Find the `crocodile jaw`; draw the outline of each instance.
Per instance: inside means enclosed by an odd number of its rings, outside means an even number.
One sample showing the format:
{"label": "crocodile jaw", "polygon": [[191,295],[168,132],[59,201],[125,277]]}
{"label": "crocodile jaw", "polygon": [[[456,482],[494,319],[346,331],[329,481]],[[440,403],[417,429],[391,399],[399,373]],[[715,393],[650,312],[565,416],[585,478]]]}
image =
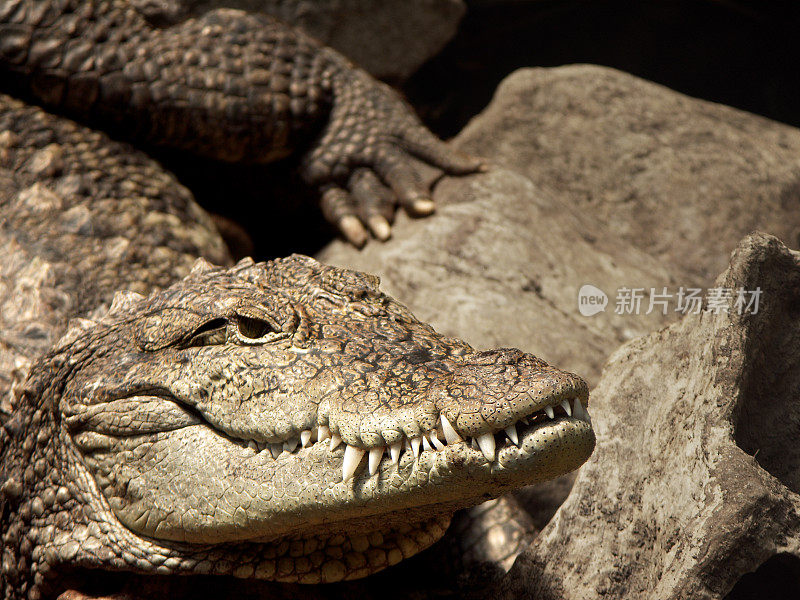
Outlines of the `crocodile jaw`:
{"label": "crocodile jaw", "polygon": [[[260,451],[225,438],[203,423],[156,435],[144,444],[142,438],[120,438],[109,443],[107,454],[100,453],[97,436],[83,434],[77,442],[95,449],[86,460],[118,518],[130,529],[146,536],[176,541],[205,544],[253,541],[266,542],[288,536],[317,537],[322,529],[331,532],[390,528],[394,520],[405,521],[404,511],[424,508],[428,515],[451,514],[454,510],[574,470],[588,458],[594,448],[594,435],[589,421],[565,416],[518,427],[518,446],[507,440],[497,446],[493,461],[466,440],[445,445],[441,450],[421,448],[417,457],[411,449],[402,453],[395,464],[386,454],[371,475],[365,451],[353,477],[343,481],[342,469],[348,447],[345,443],[331,451],[328,439],[274,457],[267,449]],[[104,468],[104,462],[112,460],[128,466]],[[161,460],[168,448],[173,449],[168,462]],[[121,487],[125,489],[124,497],[116,494]]]}

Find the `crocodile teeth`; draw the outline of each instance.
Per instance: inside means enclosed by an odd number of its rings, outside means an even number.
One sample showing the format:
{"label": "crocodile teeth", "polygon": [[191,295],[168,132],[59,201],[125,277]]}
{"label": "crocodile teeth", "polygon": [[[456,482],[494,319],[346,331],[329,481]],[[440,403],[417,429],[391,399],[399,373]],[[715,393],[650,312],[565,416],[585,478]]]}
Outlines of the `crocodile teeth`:
{"label": "crocodile teeth", "polygon": [[255,452],[258,452],[258,446],[256,442],[252,440],[250,440],[247,445],[251,449]]}
{"label": "crocodile teeth", "polygon": [[377,471],[384,452],[384,447],[377,447],[379,448],[374,448],[369,451],[369,472],[370,476],[374,475]]}
{"label": "crocodile teeth", "polygon": [[481,448],[478,445],[476,438],[472,438],[470,441],[470,444],[473,449],[478,450]]}
{"label": "crocodile teeth", "polygon": [[349,445],[345,445],[345,449],[342,470],[343,468],[343,481],[347,481],[352,478],[365,452],[364,450]]}
{"label": "crocodile teeth", "polygon": [[391,458],[392,462],[396,464],[398,463],[402,447],[402,442],[398,441],[390,445],[389,449],[390,449]]}
{"label": "crocodile teeth", "polygon": [[331,437],[331,435],[329,427],[324,425],[318,425],[317,441],[323,441]]}
{"label": "crocodile teeth", "polygon": [[291,438],[283,442],[282,449],[290,453],[294,451],[299,443],[298,438]]}
{"label": "crocodile teeth", "polygon": [[404,450],[407,451],[411,450],[411,444],[409,438],[405,437],[404,439],[403,446]]}
{"label": "crocodile teeth", "polygon": [[577,419],[585,420],[585,412],[579,399],[575,398],[573,401],[573,413]]}
{"label": "crocodile teeth", "polygon": [[544,408],[547,415],[550,419],[554,419],[555,417],[554,410],[552,406],[548,406]]}
{"label": "crocodile teeth", "polygon": [[421,440],[419,436],[415,436],[417,437],[412,437],[410,441],[415,458],[418,458],[420,453],[420,446]]}
{"label": "crocodile teeth", "polygon": [[493,462],[495,458],[495,442],[493,434],[487,433],[477,437],[478,444],[480,449],[487,461]]}
{"label": "crocodile teeth", "polygon": [[449,421],[444,414],[441,414],[440,417],[442,428],[447,444],[451,444],[463,441],[461,437],[455,430]]}
{"label": "crocodile teeth", "polygon": [[568,400],[563,400],[561,403],[561,407],[564,409],[568,416],[572,416],[572,409],[570,405]]}
{"label": "crocodile teeth", "polygon": [[519,441],[517,433],[515,424],[512,424],[505,428],[505,431],[510,440],[517,446],[519,446]]}
{"label": "crocodile teeth", "polygon": [[576,398],[574,401],[573,411],[576,417],[589,423],[591,423],[591,418],[587,410],[583,406],[581,402]]}
{"label": "crocodile teeth", "polygon": [[427,436],[423,434],[422,439],[422,441],[423,449],[427,451],[433,451],[433,447],[430,442]]}
{"label": "crocodile teeth", "polygon": [[283,448],[282,444],[278,443],[272,443],[274,444],[270,444],[270,451],[273,457],[273,459],[277,459],[280,455],[283,449]]}
{"label": "crocodile teeth", "polygon": [[429,436],[430,442],[432,443],[436,450],[442,450],[445,448],[445,444],[444,444],[438,439],[436,431],[430,431]]}
{"label": "crocodile teeth", "polygon": [[310,430],[305,430],[300,433],[300,445],[303,447],[307,447],[311,439],[312,433]]}
{"label": "crocodile teeth", "polygon": [[331,436],[329,446],[329,450],[331,451],[338,447],[342,442],[342,440],[338,433],[332,433]]}

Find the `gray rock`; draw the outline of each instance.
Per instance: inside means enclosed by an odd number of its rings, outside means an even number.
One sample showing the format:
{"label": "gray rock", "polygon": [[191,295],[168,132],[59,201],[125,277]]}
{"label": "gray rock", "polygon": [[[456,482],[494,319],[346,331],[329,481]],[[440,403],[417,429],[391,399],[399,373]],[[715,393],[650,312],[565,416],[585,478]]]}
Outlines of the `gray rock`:
{"label": "gray rock", "polygon": [[[605,312],[586,318],[577,311],[577,289],[589,282],[611,294],[620,287],[710,287],[739,238],[758,226],[794,242],[800,227],[800,131],[740,111],[693,99],[604,67],[577,66],[518,71],[501,84],[491,105],[452,142],[460,149],[487,157],[502,167],[461,181],[443,179],[433,191],[439,212],[432,218],[414,223],[400,215],[389,244],[370,244],[362,253],[335,242],[320,255],[323,260],[381,274],[385,288],[441,331],[459,334],[478,347],[509,345],[531,351],[596,383],[605,358],[619,343],[668,324],[676,315],[614,315],[613,296]],[[704,394],[722,374],[709,374],[709,351],[728,363],[743,362],[709,324],[724,317],[694,316],[621,351],[639,370],[620,368],[593,393],[600,438],[612,436],[593,457],[591,473],[579,475],[582,484],[508,576],[508,590],[519,598],[688,597],[708,583],[705,598],[732,587],[747,570],[783,568],[777,540],[796,506],[787,500],[791,493],[761,471],[739,505],[708,497],[711,478],[722,477],[716,492],[735,494],[736,469],[758,470],[757,463],[730,446],[731,421],[718,420],[733,410],[725,389],[708,399]],[[758,285],[760,265],[791,262],[777,241],[758,237],[746,242],[728,279]],[[570,477],[516,496],[541,528],[570,489]],[[740,524],[732,514],[742,509],[759,521],[755,496],[768,490],[779,520]],[[761,426],[747,434],[753,454],[770,428]],[[774,451],[764,455],[789,474],[795,458],[783,463]],[[724,449],[731,462],[707,459],[710,447]],[[748,360],[777,350],[752,343]],[[756,553],[746,557],[749,536],[764,536]],[[733,529],[732,538],[715,537],[711,526]],[[779,333],[786,314],[768,325]],[[763,275],[773,285],[784,275],[775,273]],[[707,564],[695,559],[702,552],[709,553]],[[663,480],[667,468],[675,470],[673,479]],[[770,288],[776,297],[793,292]],[[628,408],[616,411],[621,396]],[[669,353],[672,365],[658,362]],[[737,377],[732,365],[724,377]],[[731,333],[733,324],[717,327]],[[706,570],[695,578],[691,569]]]}
{"label": "gray rock", "polygon": [[509,170],[497,169],[473,177],[447,180],[436,187],[437,215],[414,222],[401,217],[393,230],[393,240],[386,244],[372,244],[362,253],[340,242],[328,246],[319,256],[320,260],[381,275],[383,289],[409,305],[415,314],[443,333],[459,336],[479,348],[513,345],[566,369],[574,371],[595,384],[605,358],[619,343],[665,324],[671,317],[655,311],[648,315],[616,315],[612,296],[605,311],[587,318],[578,312],[578,290],[585,284],[592,284],[609,293],[632,282],[647,288],[670,284],[670,274],[648,255],[599,231],[595,225],[522,176]]}
{"label": "gray rock", "polygon": [[[720,287],[762,290],[757,314],[702,312],[622,347],[613,354],[593,395],[591,407],[598,443],[592,458],[581,468],[570,496],[533,544],[517,560],[505,581],[505,598],[606,598],[647,599],[720,598],[734,590],[732,597],[797,597],[800,559],[800,455],[797,442],[800,419],[800,253],[790,251],[775,237],[757,233],[744,239],[733,254],[727,271],[716,281]],[[758,596],[746,595],[755,588]]]}
{"label": "gray rock", "polygon": [[[757,227],[787,240],[796,240],[800,231],[800,130],[717,104],[694,99],[605,67],[580,65],[548,69],[525,69],[512,74],[500,85],[493,101],[452,143],[461,150],[481,155],[516,172],[500,170],[461,181],[445,180],[434,189],[439,212],[433,219],[413,223],[401,218],[390,244],[372,244],[361,253],[335,242],[319,255],[323,260],[381,274],[386,289],[409,303],[414,311],[446,333],[458,333],[479,347],[514,345],[577,372],[595,384],[605,357],[620,343],[671,322],[675,317],[674,295],[665,315],[614,315],[616,291],[623,286],[645,288],[641,312],[648,311],[650,288],[674,294],[679,287],[709,287],[738,240]],[[593,284],[610,296],[606,311],[589,318],[577,312],[577,291],[583,284]]]}
{"label": "gray rock", "polygon": [[603,228],[606,235],[620,238],[656,258],[685,286],[707,286],[726,265],[728,255],[742,237],[757,228],[796,244],[800,233],[800,130],[729,107],[689,97],[613,69],[589,65],[576,65],[547,69],[521,69],[504,80],[490,105],[463,130],[455,142],[460,149],[482,155],[525,175],[538,186],[552,190],[560,200]]}
{"label": "gray rock", "polygon": [[[376,0],[167,0],[190,4],[194,13],[221,7],[234,8],[267,13],[304,30],[327,45],[335,48],[377,77],[396,82],[404,80],[417,70],[419,66],[438,53],[453,36],[465,11],[464,0],[417,0],[402,2],[388,2]],[[159,2],[164,0],[135,0],[139,2]]]}

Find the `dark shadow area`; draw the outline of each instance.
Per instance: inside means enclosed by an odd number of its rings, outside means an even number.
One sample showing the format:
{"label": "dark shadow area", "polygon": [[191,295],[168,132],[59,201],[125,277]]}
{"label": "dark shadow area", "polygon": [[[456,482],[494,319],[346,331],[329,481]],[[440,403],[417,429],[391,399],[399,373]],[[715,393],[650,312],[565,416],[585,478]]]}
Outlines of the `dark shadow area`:
{"label": "dark shadow area", "polygon": [[306,600],[406,600],[410,598],[423,598],[431,600],[481,600],[490,596],[490,588],[503,574],[496,565],[483,565],[470,572],[461,570],[457,560],[453,564],[452,559],[457,557],[457,549],[446,546],[450,540],[446,537],[428,549],[390,568],[358,580],[316,585],[291,584],[215,575],[187,575],[183,576],[124,573],[96,570],[78,570],[65,576],[62,581],[64,585],[92,597],[112,597],[118,600],[142,600],[146,598],[169,598],[173,600],[216,600],[222,598],[235,598],[239,600],[295,600],[299,598]]}
{"label": "dark shadow area", "polygon": [[512,494],[531,518],[537,530],[542,530],[552,518],[568,496],[573,486],[577,472],[571,472],[552,480],[535,485],[527,486],[516,491]]}
{"label": "dark shadow area", "polygon": [[[250,254],[257,260],[265,260],[294,253],[312,255],[337,236],[334,228],[323,219],[318,203],[317,192],[306,185],[296,171],[297,159],[289,159],[266,165],[233,165],[182,153],[151,148],[147,151],[154,156],[186,186],[192,191],[201,206],[214,215],[218,215],[242,227],[252,245],[245,243],[243,252],[228,244],[236,258]],[[227,232],[222,230],[223,236],[228,240]]]}
{"label": "dark shadow area", "polygon": [[518,68],[583,63],[606,65],[667,86],[688,95],[719,102],[794,125],[800,125],[800,73],[796,67],[800,59],[800,8],[796,3],[769,1],[660,0],[651,2],[579,0],[497,0],[468,0],[469,8],[458,33],[441,54],[430,61],[405,86],[406,93],[430,126],[442,137],[453,136],[488,103],[501,79]]}
{"label": "dark shadow area", "polygon": [[764,599],[777,600],[794,600],[800,597],[800,559],[791,554],[781,553],[772,557],[759,566],[754,572],[743,575],[736,584],[729,594],[725,595],[724,600],[760,600]]}
{"label": "dark shadow area", "polygon": [[786,295],[781,299],[774,289],[762,292],[764,296],[754,330],[750,332],[740,401],[735,418],[734,437],[736,444],[745,452],[755,458],[759,465],[795,493],[800,493],[800,448],[796,442],[800,435],[800,357],[797,352],[800,341],[800,283],[792,268],[791,259],[786,258],[787,264],[782,267],[790,275],[781,283]]}

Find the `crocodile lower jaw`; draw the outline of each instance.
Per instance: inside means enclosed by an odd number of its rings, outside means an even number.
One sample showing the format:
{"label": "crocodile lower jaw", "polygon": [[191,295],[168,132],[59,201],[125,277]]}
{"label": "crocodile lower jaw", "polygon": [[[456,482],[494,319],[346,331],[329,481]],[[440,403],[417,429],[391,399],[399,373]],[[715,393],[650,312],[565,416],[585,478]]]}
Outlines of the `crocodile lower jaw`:
{"label": "crocodile lower jaw", "polygon": [[[483,455],[488,463],[496,461],[498,449],[512,445],[520,447],[520,431],[524,433],[530,425],[546,424],[556,419],[570,419],[591,424],[591,417],[578,396],[549,404],[499,431],[486,433],[472,437],[459,435],[445,416],[441,413],[438,427],[415,437],[405,436],[402,441],[372,448],[361,448],[346,444],[342,462],[342,480],[347,481],[356,475],[361,469],[364,457],[368,455],[367,468],[370,477],[376,474],[383,463],[398,464],[402,456],[413,454],[415,460],[423,452],[440,452],[454,444],[466,444]],[[257,456],[262,452],[276,460],[299,453],[315,444],[326,441],[331,452],[344,443],[338,433],[332,433],[327,425],[321,425],[316,428],[305,430],[283,442],[270,443],[251,440],[246,442],[246,446]]]}
{"label": "crocodile lower jaw", "polygon": [[[539,418],[517,428],[519,447],[505,437],[495,444],[494,461],[465,441],[445,445],[441,450],[422,448],[416,457],[413,450],[404,452],[395,463],[383,459],[372,476],[367,468],[356,468],[353,478],[343,481],[341,473],[347,450],[341,446],[331,452],[328,439],[274,459],[269,452],[256,452],[214,432],[208,425],[200,424],[158,435],[158,439],[173,446],[204,448],[203,453],[184,453],[167,469],[145,462],[127,485],[100,483],[115,513],[127,527],[145,536],[196,544],[212,544],[314,537],[324,531],[346,531],[355,526],[381,530],[395,515],[408,519],[409,511],[418,511],[417,521],[474,504],[522,486],[549,479],[578,468],[591,454],[596,440],[590,423],[577,417],[561,416],[552,420]],[[113,453],[128,452],[125,446],[139,448],[137,440],[122,438],[115,441]],[[318,476],[301,484],[303,473],[313,472]],[[154,441],[153,453],[157,455],[159,441]],[[127,490],[123,496],[115,490]]]}

